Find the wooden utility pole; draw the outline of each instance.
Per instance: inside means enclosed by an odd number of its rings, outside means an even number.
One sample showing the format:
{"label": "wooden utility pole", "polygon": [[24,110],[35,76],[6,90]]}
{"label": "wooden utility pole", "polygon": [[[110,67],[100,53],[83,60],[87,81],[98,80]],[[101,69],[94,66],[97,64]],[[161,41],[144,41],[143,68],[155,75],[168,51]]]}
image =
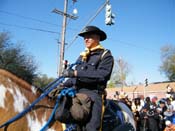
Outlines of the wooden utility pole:
{"label": "wooden utility pole", "polygon": [[68,17],[75,20],[76,19],[78,18],[72,15],[68,14],[67,13],[68,0],[65,0],[64,3],[64,12],[60,11],[61,10],[54,9],[52,12],[59,14],[63,16],[62,30],[61,39],[60,54],[59,60],[58,71],[58,76],[60,76],[63,70],[64,53],[65,49],[65,36],[66,32],[67,18]]}

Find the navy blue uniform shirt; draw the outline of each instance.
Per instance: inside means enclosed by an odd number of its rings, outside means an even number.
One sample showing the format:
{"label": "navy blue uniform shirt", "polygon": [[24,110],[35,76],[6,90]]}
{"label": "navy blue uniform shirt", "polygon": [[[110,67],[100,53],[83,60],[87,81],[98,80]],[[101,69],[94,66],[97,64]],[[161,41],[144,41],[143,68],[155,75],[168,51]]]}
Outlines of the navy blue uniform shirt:
{"label": "navy blue uniform shirt", "polygon": [[[86,62],[82,62],[81,64],[77,65],[75,69],[77,70],[77,77],[68,79],[64,84],[64,86],[68,87],[72,87],[74,86],[79,89],[82,88],[94,89],[95,90],[101,88],[105,88],[107,84],[107,82],[110,78],[112,72],[114,60],[112,55],[111,54],[110,50],[106,50],[98,49],[90,53]],[[80,56],[77,61],[81,61],[81,56]]]}

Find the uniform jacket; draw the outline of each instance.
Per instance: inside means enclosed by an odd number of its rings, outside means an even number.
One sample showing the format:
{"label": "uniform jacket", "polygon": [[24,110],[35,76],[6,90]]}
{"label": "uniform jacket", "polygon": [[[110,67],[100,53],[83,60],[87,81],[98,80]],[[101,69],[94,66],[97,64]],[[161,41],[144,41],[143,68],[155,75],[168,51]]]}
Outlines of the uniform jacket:
{"label": "uniform jacket", "polygon": [[[92,89],[105,88],[107,84],[107,82],[110,78],[113,66],[114,60],[112,55],[111,54],[110,50],[107,50],[105,54],[103,54],[105,50],[100,49],[90,52],[90,53],[86,62],[81,62],[81,64],[77,65],[75,69],[77,70],[77,77],[68,79],[64,84],[64,86],[69,87],[75,86],[77,88],[87,88]],[[77,61],[81,61],[81,56],[80,56]]]}

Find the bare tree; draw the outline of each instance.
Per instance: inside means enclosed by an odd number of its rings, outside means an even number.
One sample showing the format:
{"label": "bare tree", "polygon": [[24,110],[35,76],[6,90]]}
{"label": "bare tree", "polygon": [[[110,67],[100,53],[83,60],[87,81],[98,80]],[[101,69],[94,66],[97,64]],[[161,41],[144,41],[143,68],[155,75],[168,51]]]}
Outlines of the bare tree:
{"label": "bare tree", "polygon": [[162,65],[160,67],[160,71],[163,72],[170,81],[175,81],[175,46],[171,45],[166,45],[162,47],[161,50],[161,55]]}
{"label": "bare tree", "polygon": [[[122,88],[125,84],[126,86],[126,81],[127,75],[128,75],[130,71],[129,68],[129,64],[121,58],[120,58],[116,60],[115,61],[115,62],[112,75],[111,78],[110,84],[113,86],[115,85],[116,86],[117,84],[122,86]],[[123,88],[122,89],[123,91]]]}

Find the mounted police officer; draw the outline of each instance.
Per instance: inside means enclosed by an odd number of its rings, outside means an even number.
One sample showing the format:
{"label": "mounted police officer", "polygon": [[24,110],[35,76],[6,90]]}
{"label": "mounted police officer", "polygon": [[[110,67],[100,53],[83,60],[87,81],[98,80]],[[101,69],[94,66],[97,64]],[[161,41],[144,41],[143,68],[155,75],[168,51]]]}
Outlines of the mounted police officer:
{"label": "mounted police officer", "polygon": [[108,80],[110,79],[111,74],[113,67],[113,62],[114,60],[110,50],[105,49],[100,43],[100,41],[104,41],[107,37],[106,33],[97,27],[95,26],[86,26],[78,35],[84,38],[85,48],[86,46],[85,51],[80,54],[80,56],[77,61],[81,61],[81,64],[77,65],[74,70],[72,69],[68,69],[64,71],[62,75],[65,77],[69,77],[70,78],[63,83],[64,87],[74,87],[77,89],[78,93],[82,93],[85,94],[91,98],[93,105],[92,103],[91,112],[88,121],[84,124],[82,125],[81,130],[86,131],[97,131],[101,130],[101,126],[103,114],[103,105],[104,99],[103,97],[104,93],[104,89],[106,88]]}

